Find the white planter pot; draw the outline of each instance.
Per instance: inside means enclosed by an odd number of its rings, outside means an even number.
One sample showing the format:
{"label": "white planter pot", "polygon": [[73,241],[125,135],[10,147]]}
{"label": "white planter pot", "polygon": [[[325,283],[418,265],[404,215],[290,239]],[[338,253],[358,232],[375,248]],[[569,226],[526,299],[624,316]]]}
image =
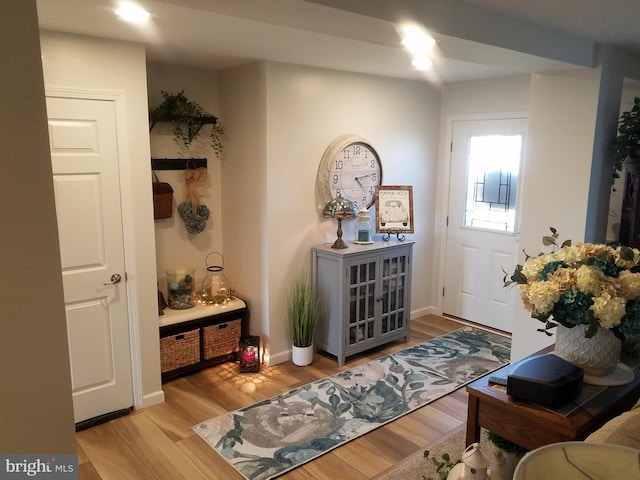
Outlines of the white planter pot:
{"label": "white planter pot", "polygon": [[306,347],[300,347],[292,346],[292,360],[295,365],[300,366],[305,366],[310,365],[313,361],[314,349],[313,345]]}
{"label": "white planter pot", "polygon": [[588,340],[585,336],[588,325],[578,325],[572,328],[567,328],[558,324],[557,329],[555,348],[556,355],[583,369],[585,375],[596,376],[603,376],[612,372],[620,360],[621,350],[621,342],[610,329],[599,328],[596,334]]}

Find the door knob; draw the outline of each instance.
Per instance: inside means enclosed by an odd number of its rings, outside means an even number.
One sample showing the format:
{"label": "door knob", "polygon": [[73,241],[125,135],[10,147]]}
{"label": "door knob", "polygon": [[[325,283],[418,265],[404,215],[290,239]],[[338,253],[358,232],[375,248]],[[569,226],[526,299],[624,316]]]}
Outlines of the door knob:
{"label": "door knob", "polygon": [[103,282],[102,285],[105,286],[120,283],[121,279],[121,275],[116,273],[110,277],[110,281],[108,282]]}

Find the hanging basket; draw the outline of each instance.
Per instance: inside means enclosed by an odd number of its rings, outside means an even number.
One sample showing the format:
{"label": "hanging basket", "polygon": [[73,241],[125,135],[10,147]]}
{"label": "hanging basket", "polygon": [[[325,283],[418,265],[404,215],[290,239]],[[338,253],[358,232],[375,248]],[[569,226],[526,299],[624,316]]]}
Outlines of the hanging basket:
{"label": "hanging basket", "polygon": [[153,188],[153,199],[154,219],[164,219],[172,217],[173,205],[173,189],[169,183],[159,181],[154,171],[153,174],[154,179],[152,184]]}

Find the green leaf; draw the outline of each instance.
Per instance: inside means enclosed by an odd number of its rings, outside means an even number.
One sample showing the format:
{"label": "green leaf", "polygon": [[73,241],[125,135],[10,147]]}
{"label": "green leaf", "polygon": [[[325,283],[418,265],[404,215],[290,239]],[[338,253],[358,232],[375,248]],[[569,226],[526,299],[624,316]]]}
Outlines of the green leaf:
{"label": "green leaf", "polygon": [[542,238],[542,242],[544,246],[556,245],[557,244],[556,239],[550,236],[543,236]]}
{"label": "green leaf", "polygon": [[593,320],[589,322],[589,325],[585,334],[585,338],[592,338],[597,332],[600,327],[596,319],[594,318]]}
{"label": "green leaf", "polygon": [[513,275],[511,276],[511,280],[519,284],[526,284],[527,280],[526,276],[522,273],[522,265],[518,265],[515,270]]}
{"label": "green leaf", "polygon": [[633,261],[634,259],[634,253],[633,251],[630,247],[622,245],[620,251],[620,256],[623,260],[628,261]]}

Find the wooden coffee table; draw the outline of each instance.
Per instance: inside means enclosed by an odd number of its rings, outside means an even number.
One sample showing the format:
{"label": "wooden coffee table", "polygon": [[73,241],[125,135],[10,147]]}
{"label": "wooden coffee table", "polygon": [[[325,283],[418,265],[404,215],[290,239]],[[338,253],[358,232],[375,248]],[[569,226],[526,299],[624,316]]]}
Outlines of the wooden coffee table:
{"label": "wooden coffee table", "polygon": [[[615,416],[632,407],[640,396],[640,370],[636,367],[634,380],[625,386],[607,387],[566,416],[529,402],[516,400],[506,394],[506,388],[489,382],[490,374],[469,384],[466,388],[469,395],[466,440],[466,445],[479,441],[482,427],[518,444],[527,449],[532,450],[548,444],[566,441],[581,440]],[[503,370],[510,373],[518,364],[504,367],[493,374],[499,374]],[[553,347],[549,347],[533,355],[550,352]]]}

